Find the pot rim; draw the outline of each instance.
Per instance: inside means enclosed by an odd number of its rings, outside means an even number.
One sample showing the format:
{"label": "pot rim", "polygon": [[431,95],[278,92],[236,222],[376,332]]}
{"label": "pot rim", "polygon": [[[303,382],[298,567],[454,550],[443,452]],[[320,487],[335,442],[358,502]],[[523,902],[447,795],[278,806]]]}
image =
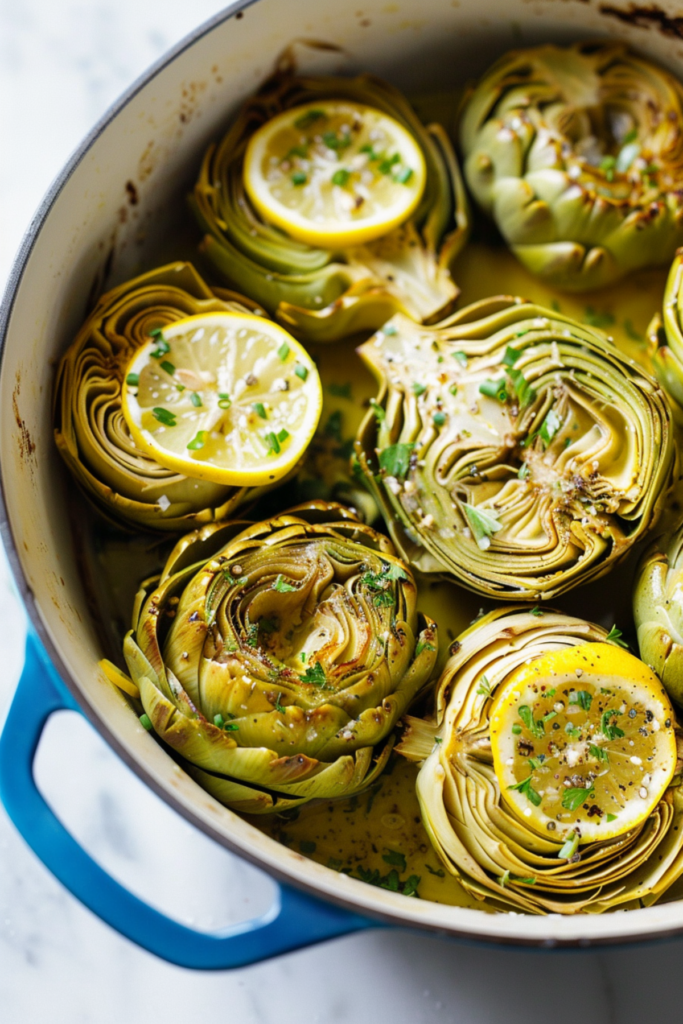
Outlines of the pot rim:
{"label": "pot rim", "polygon": [[[300,872],[267,861],[263,855],[236,842],[224,831],[214,826],[161,784],[147,765],[133,754],[94,707],[86,700],[78,683],[60,656],[41,617],[21,563],[10,520],[5,495],[4,470],[0,462],[0,535],[13,576],[32,629],[36,631],[58,675],[86,718],[128,767],[168,805],[190,823],[220,845],[263,871],[275,880],[356,914],[360,913],[383,924],[413,928],[432,934],[483,944],[523,948],[589,948],[667,940],[683,934],[683,923],[648,930],[642,917],[654,915],[655,907],[638,911],[633,922],[641,926],[622,932],[594,936],[578,935],[568,936],[544,934],[506,935],[475,927],[475,916],[482,922],[491,916],[481,911],[457,907],[459,917],[472,920],[472,928],[446,921],[442,913],[438,922],[400,913],[399,908],[370,906],[367,901],[336,892],[302,876]],[[137,94],[183,53],[218,26],[257,4],[259,0],[234,0],[226,8],[186,35],[143,72],[108,108],[76,148],[47,190],[24,235],[12,264],[0,305],[0,369],[3,361],[7,336],[20,284],[44,224],[68,181],[101,135]],[[535,919],[523,915],[525,922],[547,922],[549,918]],[[443,912],[451,908],[431,902]],[[595,915],[577,915],[586,920]]]}

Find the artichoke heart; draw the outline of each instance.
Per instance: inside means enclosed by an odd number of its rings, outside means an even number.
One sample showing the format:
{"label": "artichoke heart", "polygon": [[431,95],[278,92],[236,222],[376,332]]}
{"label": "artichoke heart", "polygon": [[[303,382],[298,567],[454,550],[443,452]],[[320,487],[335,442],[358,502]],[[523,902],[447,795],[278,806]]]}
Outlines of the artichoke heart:
{"label": "artichoke heart", "polygon": [[[190,202],[204,236],[201,249],[228,283],[251,295],[296,336],[309,341],[330,342],[360,331],[376,329],[398,310],[421,322],[436,319],[451,310],[459,292],[451,277],[450,267],[465,243],[470,225],[467,198],[452,145],[440,125],[424,126],[401,93],[392,86],[367,74],[356,78],[326,77],[299,77],[286,70],[275,75],[244,105],[221,142],[208,148]],[[391,116],[413,136],[423,153],[427,175],[425,192],[412,217],[377,240],[335,252],[295,240],[257,214],[242,184],[245,150],[256,129],[283,110],[329,99],[339,99],[370,106]],[[292,173],[306,176],[302,166],[308,166],[306,147],[294,146],[291,158]]]}
{"label": "artichoke heart", "polygon": [[416,583],[388,542],[341,505],[313,502],[264,522],[211,524],[182,538],[170,555],[161,577],[144,584],[138,597],[132,630],[124,641],[124,654],[147,716],[158,735],[181,756],[185,769],[220,801],[243,812],[265,813],[299,806],[309,800],[353,794],[369,785],[381,772],[392,749],[394,725],[429,680],[437,654],[436,625],[430,620],[418,621]]}
{"label": "artichoke heart", "polygon": [[657,519],[671,475],[674,452],[669,406],[661,388],[597,330],[579,324],[569,318],[518,299],[498,296],[469,306],[434,327],[419,326],[399,315],[358,350],[380,383],[380,392],[360,429],[355,448],[360,468],[384,515],[390,533],[403,558],[424,573],[450,573],[470,589],[491,597],[533,600],[550,598],[604,573],[644,535]]}
{"label": "artichoke heart", "polygon": [[683,87],[672,75],[612,40],[561,47],[550,45],[509,52],[492,67],[473,90],[462,116],[461,131],[465,178],[478,204],[493,217],[508,245],[528,270],[552,285],[569,290],[601,288],[637,268],[666,264],[683,241]]}
{"label": "artichoke heart", "polygon": [[657,672],[670,696],[679,706],[683,706],[683,526],[672,535],[658,538],[645,552],[638,568],[633,596],[633,609],[641,658]]}
{"label": "artichoke heart", "polygon": [[222,311],[257,312],[257,304],[228,290],[211,291],[189,263],[174,263],[130,280],[102,296],[60,362],[55,391],[55,442],[72,474],[88,498],[109,519],[128,526],[152,530],[177,531],[225,517],[265,488],[238,488],[190,478],[162,466],[134,444],[121,409],[122,378],[133,353],[166,325],[192,315]]}
{"label": "artichoke heart", "polygon": [[653,904],[683,873],[683,792],[680,783],[682,741],[666,693],[650,668],[619,647],[600,626],[550,610],[535,614],[517,607],[485,615],[461,635],[437,685],[435,720],[406,719],[406,730],[397,752],[421,764],[416,784],[423,822],[440,860],[471,895],[503,907],[538,914],[600,913],[613,908]]}

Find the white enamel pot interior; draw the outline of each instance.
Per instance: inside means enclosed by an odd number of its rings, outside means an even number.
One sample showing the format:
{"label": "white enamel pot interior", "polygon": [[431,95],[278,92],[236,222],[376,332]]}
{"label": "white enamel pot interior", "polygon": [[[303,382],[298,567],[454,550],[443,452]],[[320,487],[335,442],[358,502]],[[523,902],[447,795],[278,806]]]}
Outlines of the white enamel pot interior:
{"label": "white enamel pot interior", "polygon": [[642,910],[598,916],[542,917],[485,913],[406,898],[333,872],[270,840],[201,790],[142,728],[128,706],[104,680],[96,664],[101,654],[77,566],[64,500],[67,482],[52,439],[51,404],[54,365],[82,321],[92,289],[113,285],[153,265],[176,224],[189,220],[184,201],[206,144],[221,135],[231,111],[264,79],[285,47],[299,39],[336,44],[339,54],[301,46],[301,64],[308,70],[373,71],[411,92],[445,87],[482,72],[493,58],[511,47],[613,34],[676,71],[680,71],[683,41],[675,32],[673,5],[665,2],[663,14],[642,15],[637,26],[622,18],[630,4],[547,0],[364,0],[352,5],[333,0],[259,0],[235,5],[191,37],[139,81],[87,139],[52,188],[27,235],[11,277],[3,311],[0,392],[1,439],[0,462],[6,512],[5,537],[16,576],[34,624],[59,672],[92,723],[142,779],[185,817],[222,844],[292,884],[370,916],[448,934],[513,943],[581,945],[642,939],[683,931],[683,901]]}

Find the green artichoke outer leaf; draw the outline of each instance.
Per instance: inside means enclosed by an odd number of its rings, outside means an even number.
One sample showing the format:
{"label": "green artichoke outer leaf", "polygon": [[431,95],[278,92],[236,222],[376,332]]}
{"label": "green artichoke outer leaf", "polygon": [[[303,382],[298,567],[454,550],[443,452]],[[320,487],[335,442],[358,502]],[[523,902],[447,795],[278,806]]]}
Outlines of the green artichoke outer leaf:
{"label": "green artichoke outer leaf", "polygon": [[[376,329],[396,312],[427,322],[445,315],[453,306],[459,292],[451,277],[451,266],[468,238],[470,220],[467,196],[451,141],[439,125],[424,125],[401,93],[389,84],[366,74],[356,78],[324,77],[298,77],[288,68],[267,81],[240,111],[221,142],[208,147],[189,203],[204,235],[200,248],[226,281],[250,295],[297,336],[309,341],[331,342],[357,332]],[[249,138],[261,124],[287,108],[326,98],[343,98],[380,109],[400,122],[420,143],[428,170],[425,194],[413,216],[406,223],[375,242],[336,252],[316,248],[295,240],[259,218],[245,193],[242,178],[243,157]]]}
{"label": "green artichoke outer leaf", "polygon": [[118,286],[101,297],[59,364],[54,401],[55,439],[62,457],[87,498],[112,522],[135,529],[179,531],[224,518],[265,489],[230,487],[185,477],[160,465],[134,445],[121,411],[121,388],[126,367],[136,348],[149,340],[150,332],[187,316],[217,311],[262,312],[253,301],[226,290],[212,292],[189,263],[174,263],[157,269]]}
{"label": "green artichoke outer leaf", "polygon": [[560,855],[565,837],[538,834],[507,808],[493,767],[489,734],[489,712],[496,693],[516,668],[551,651],[606,639],[604,628],[545,608],[541,617],[518,606],[498,609],[479,619],[458,638],[458,645],[437,682],[435,716],[429,722],[409,717],[404,738],[395,750],[411,760],[422,760],[416,786],[423,822],[435,850],[444,865],[474,897],[491,900],[494,906],[537,914],[599,913],[619,907],[655,902],[683,872],[683,796],[678,776],[674,780],[653,813],[637,827],[615,838],[590,842],[581,847],[580,859]]}
{"label": "green artichoke outer leaf", "polygon": [[439,646],[435,623],[417,612],[417,586],[408,568],[397,558],[390,541],[367,526],[349,510],[333,503],[310,502],[263,523],[209,524],[178,540],[159,578],[147,581],[137,598],[132,629],[124,644],[124,655],[145,711],[158,735],[193,767],[194,777],[212,780],[208,790],[231,804],[257,814],[296,805],[313,798],[348,795],[366,787],[389,755],[396,725],[433,676]]}
{"label": "green artichoke outer leaf", "polygon": [[512,251],[530,271],[555,287],[578,291],[603,287],[635,269],[668,263],[683,240],[683,209],[680,136],[683,129],[683,87],[669,73],[633,53],[620,42],[606,41],[562,47],[547,45],[509,52],[490,68],[471,93],[462,114],[460,132],[466,182],[479,205],[492,216]]}
{"label": "green artichoke outer leaf", "polygon": [[672,535],[658,537],[643,555],[638,568],[633,596],[633,607],[640,657],[658,674],[671,698],[678,705],[683,707],[683,527],[679,527]]}
{"label": "green artichoke outer leaf", "polygon": [[683,250],[679,250],[673,260],[665,286],[663,309],[663,315],[656,314],[647,330],[648,349],[655,374],[671,399],[675,418],[679,428],[683,426]]}
{"label": "green artichoke outer leaf", "polygon": [[661,387],[596,329],[521,300],[503,296],[477,302],[431,328],[397,315],[358,351],[379,382],[378,396],[359,429],[355,447],[359,466],[403,558],[424,574],[449,574],[469,588],[490,597],[536,601],[552,597],[608,571],[657,521],[673,471],[675,450],[670,406]]}

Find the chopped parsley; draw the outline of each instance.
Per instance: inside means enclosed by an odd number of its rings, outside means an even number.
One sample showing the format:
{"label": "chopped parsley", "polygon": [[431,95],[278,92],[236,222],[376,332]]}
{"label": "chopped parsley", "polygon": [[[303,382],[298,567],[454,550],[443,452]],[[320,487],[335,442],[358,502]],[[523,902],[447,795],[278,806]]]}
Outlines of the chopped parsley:
{"label": "chopped parsley", "polygon": [[334,185],[342,187],[347,185],[351,175],[351,173],[348,169],[340,168],[332,176],[331,180]]}
{"label": "chopped parsley", "polygon": [[595,795],[591,791],[583,787],[570,787],[564,790],[562,797],[562,806],[566,809],[572,811],[576,810],[588,799]]}
{"label": "chopped parsley", "polygon": [[600,731],[611,741],[615,739],[624,737],[625,733],[614,723],[609,720],[621,715],[621,711],[617,709],[608,709],[602,713],[601,720]]}
{"label": "chopped parsley", "polygon": [[272,589],[280,593],[295,592],[297,588],[285,580],[281,573],[277,577],[273,584]]}
{"label": "chopped parsley", "polygon": [[380,452],[379,459],[380,469],[390,476],[398,478],[404,478],[408,471],[410,463],[410,456],[415,446],[412,442],[408,444],[396,444],[388,446]]}
{"label": "chopped parsley", "polygon": [[532,787],[532,776],[530,776],[518,783],[514,784],[507,787],[508,790],[514,790],[518,791],[523,795],[535,806],[540,806],[542,799],[540,794]]}
{"label": "chopped parsley", "polygon": [[589,711],[592,703],[592,695],[587,691],[582,690],[576,691],[574,690],[569,693],[568,703],[571,704],[580,706],[584,711]]}
{"label": "chopped parsley", "polygon": [[467,503],[462,503],[470,527],[475,540],[480,549],[485,550],[490,546],[490,537],[502,528],[495,511],[478,508]]}
{"label": "chopped parsley", "polygon": [[320,662],[317,662],[312,665],[309,665],[301,678],[302,681],[319,687],[325,687],[327,682],[327,681],[324,669]]}
{"label": "chopped parsley", "polygon": [[605,641],[624,648],[628,648],[628,644],[621,639],[623,634],[614,624],[605,638]]}

